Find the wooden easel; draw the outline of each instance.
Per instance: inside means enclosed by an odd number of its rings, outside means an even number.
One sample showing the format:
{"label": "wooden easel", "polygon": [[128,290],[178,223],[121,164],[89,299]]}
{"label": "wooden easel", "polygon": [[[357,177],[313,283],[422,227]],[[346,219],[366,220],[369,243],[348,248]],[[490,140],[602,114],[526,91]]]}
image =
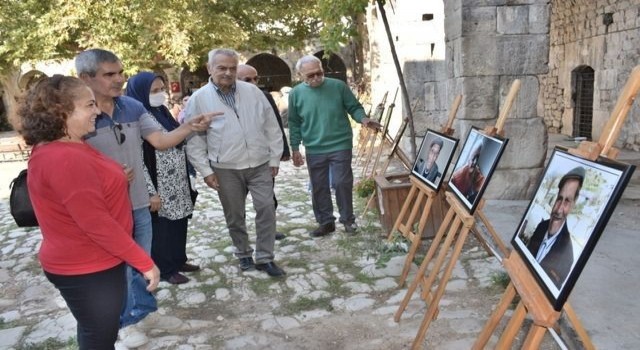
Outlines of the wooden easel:
{"label": "wooden easel", "polygon": [[[476,340],[473,349],[483,349],[514,298],[519,295],[521,300],[502,334],[496,348],[507,348],[511,346],[527,314],[531,315],[533,322],[521,349],[538,349],[546,331],[554,326],[560,317],[560,313],[554,310],[535,279],[518,253],[512,252],[508,258],[503,261],[504,266],[509,274],[511,281],[500,302]],[[635,66],[619,98],[598,142],[583,141],[576,149],[570,149],[569,152],[589,160],[596,160],[599,155],[613,159],[617,158],[619,150],[612,148],[640,89],[640,66]],[[596,349],[570,304],[566,303],[563,308],[568,318],[572,324],[586,349]]]}
{"label": "wooden easel", "polygon": [[[364,151],[369,141],[370,134],[372,131],[370,128],[362,127],[361,126],[359,134],[356,158],[356,164]],[[373,115],[369,112],[368,117],[376,120],[380,122],[384,113],[388,91],[386,91],[380,103],[377,105]]]}
{"label": "wooden easel", "polygon": [[[408,124],[407,120],[404,120],[395,138],[393,143],[389,154],[386,161],[382,167],[381,174],[384,175],[394,155],[396,155],[399,150],[399,143],[406,128]],[[376,192],[374,191],[369,197],[362,213],[362,217],[364,217],[368,211],[373,205],[374,200],[376,197]],[[371,177],[375,177],[376,173],[374,167],[374,172]]]}
{"label": "wooden easel", "polygon": [[[452,193],[446,192],[446,199],[450,207],[441,226],[433,240],[428,251],[419,268],[416,277],[412,282],[400,306],[394,316],[394,320],[398,323],[401,317],[418,285],[422,288],[421,296],[428,306],[417,334],[412,345],[412,349],[420,349],[431,321],[435,319],[439,311],[438,306],[467,237],[475,224],[475,215],[469,214],[467,210]],[[485,133],[492,136],[503,132],[503,127],[509,112],[520,88],[521,82],[516,79],[512,84],[498,119],[495,127],[488,127],[484,129]],[[428,276],[424,274],[439,249],[439,252]],[[475,213],[481,212],[484,202],[481,201]],[[491,232],[496,240],[500,240],[495,232]],[[432,290],[437,279],[438,283],[434,292]],[[441,273],[443,267],[446,262],[445,270]]]}
{"label": "wooden easel", "polygon": [[[376,129],[372,129],[370,133],[369,141],[367,145],[365,145],[365,152],[364,154],[366,157],[362,172],[361,178],[367,178],[366,173],[369,165],[373,156],[380,131]],[[385,116],[382,118],[383,130],[385,133],[388,129],[388,126],[395,106],[395,102],[397,94],[397,90],[393,100],[386,110]],[[384,142],[384,133],[380,139],[382,145]]]}
{"label": "wooden easel", "polygon": [[[391,138],[388,133],[388,124],[387,126],[387,130],[383,130],[381,144],[378,150],[373,167],[372,173],[370,177],[374,177],[377,175],[384,175],[394,155],[398,156],[399,159],[404,163],[402,157],[400,153],[401,149],[399,147],[400,142],[408,125],[408,120],[409,119],[405,118],[398,131],[395,138]],[[389,141],[391,146],[391,150],[381,170],[380,174],[378,174],[377,167],[383,151],[384,149],[385,141]],[[417,99],[412,107],[412,111],[415,111],[418,105],[418,101]],[[385,135],[389,136],[388,140]],[[372,198],[368,201],[371,202]]]}
{"label": "wooden easel", "polygon": [[[422,241],[422,236],[434,202],[438,198],[438,193],[411,174],[410,177],[411,187],[393,227],[388,234],[388,240],[392,241],[394,232],[398,231],[407,239],[412,243],[405,261],[402,273],[398,282],[399,286],[403,286],[405,282],[416,252]],[[443,134],[450,136],[455,132],[451,127],[456,115],[462,99],[462,95],[458,95],[454,100],[450,110],[447,123],[441,130]],[[417,220],[418,226],[417,231],[414,231],[414,226]]]}

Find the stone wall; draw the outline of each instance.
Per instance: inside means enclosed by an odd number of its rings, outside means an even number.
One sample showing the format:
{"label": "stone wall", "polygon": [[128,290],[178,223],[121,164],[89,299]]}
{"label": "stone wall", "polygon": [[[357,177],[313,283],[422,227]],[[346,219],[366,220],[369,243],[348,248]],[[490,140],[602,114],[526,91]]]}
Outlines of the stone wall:
{"label": "stone wall", "polygon": [[549,38],[548,33],[549,9],[548,1],[534,0],[506,1],[494,0],[455,0],[445,2],[447,61],[449,65],[449,80],[464,96],[455,124],[459,137],[463,138],[472,126],[482,127],[495,125],[506,95],[515,79],[520,79],[523,84],[506,121],[503,134],[510,140],[489,185],[485,198],[528,198],[534,190],[546,155],[547,136],[545,126],[536,109],[540,86],[537,76],[547,72]]}
{"label": "stone wall", "polygon": [[[550,130],[572,136],[574,132],[573,127],[575,103],[573,97],[575,93],[572,78],[572,71],[581,66],[588,66],[595,70],[593,100],[593,115],[592,138],[597,140],[612,111],[631,70],[639,63],[640,45],[640,0],[551,0],[550,33],[549,72],[540,76],[542,94],[538,106],[539,113],[544,115],[544,119]],[[618,140],[617,146],[640,149],[640,109],[636,103],[630,112]]]}
{"label": "stone wall", "polygon": [[[455,136],[463,141],[472,126],[483,128],[495,124],[506,94],[515,78],[522,80],[522,87],[506,122],[504,132],[506,137],[511,139],[484,198],[522,199],[530,196],[537,182],[545,158],[547,141],[546,129],[541,116],[537,111],[537,99],[540,89],[538,76],[547,73],[549,38],[548,34],[549,6],[548,1],[524,0],[467,0],[423,1],[399,0],[394,3],[394,10],[386,9],[411,100],[418,100],[418,107],[413,113],[418,136],[424,135],[427,128],[439,130],[446,121],[451,104],[457,94],[463,94],[463,99],[454,124]],[[398,85],[383,25],[374,8],[370,8],[369,25],[373,96],[379,96],[381,91]],[[434,14],[433,20],[422,21],[424,13]]]}
{"label": "stone wall", "polygon": [[[414,120],[418,136],[423,136],[427,128],[439,129],[446,118],[448,103],[439,92],[442,87],[437,83],[446,79],[444,32],[444,6],[442,1],[403,0],[394,2],[393,9],[388,4],[385,8],[395,46],[411,102],[415,107],[413,111]],[[397,72],[391,54],[390,46],[378,8],[375,4],[368,7],[367,22],[370,51],[367,56],[367,66],[371,80],[372,104],[377,105],[384,94],[388,93],[387,104],[391,103],[397,89],[398,93],[391,121],[391,134],[394,135],[401,124],[404,111]],[[403,147],[410,155],[408,136]],[[427,21],[429,15],[434,17]],[[404,135],[410,135],[408,130]]]}

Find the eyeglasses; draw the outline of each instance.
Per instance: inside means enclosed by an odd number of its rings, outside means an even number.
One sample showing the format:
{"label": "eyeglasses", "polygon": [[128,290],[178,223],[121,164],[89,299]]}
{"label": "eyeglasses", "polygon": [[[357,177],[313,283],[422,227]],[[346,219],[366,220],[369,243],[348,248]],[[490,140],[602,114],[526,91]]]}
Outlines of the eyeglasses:
{"label": "eyeglasses", "polygon": [[114,135],[118,144],[118,145],[122,145],[125,141],[126,139],[126,135],[122,132],[123,126],[119,123],[114,122],[112,126],[112,130],[114,133]]}
{"label": "eyeglasses", "polygon": [[242,79],[243,81],[248,82],[257,82],[259,79],[259,77],[257,76],[253,77],[246,77]]}
{"label": "eyeglasses", "polygon": [[310,73],[305,75],[306,78],[309,79],[313,79],[317,77],[321,77],[324,76],[324,72],[322,71],[317,71],[319,72]]}

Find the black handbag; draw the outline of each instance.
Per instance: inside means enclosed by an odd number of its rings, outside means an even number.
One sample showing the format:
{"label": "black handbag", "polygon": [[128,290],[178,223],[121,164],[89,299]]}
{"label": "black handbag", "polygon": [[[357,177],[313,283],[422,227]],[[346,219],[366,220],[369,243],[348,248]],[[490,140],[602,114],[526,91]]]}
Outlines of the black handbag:
{"label": "black handbag", "polygon": [[197,198],[197,197],[199,193],[197,190],[193,189],[190,186],[190,194],[191,200],[193,205],[195,205]]}
{"label": "black handbag", "polygon": [[27,184],[27,169],[23,169],[16,178],[13,179],[10,185],[11,192],[10,193],[10,212],[16,223],[19,227],[35,227],[39,226],[29,195]]}

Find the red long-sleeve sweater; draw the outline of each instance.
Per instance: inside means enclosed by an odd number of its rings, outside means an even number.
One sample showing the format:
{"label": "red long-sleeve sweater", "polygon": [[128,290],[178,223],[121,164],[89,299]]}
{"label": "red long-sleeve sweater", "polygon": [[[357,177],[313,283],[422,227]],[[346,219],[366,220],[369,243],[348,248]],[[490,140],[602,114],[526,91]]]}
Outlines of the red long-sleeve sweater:
{"label": "red long-sleeve sweater", "polygon": [[153,266],[153,261],[135,242],[132,237],[133,228],[132,209],[128,195],[128,183],[121,165],[104,156],[85,143],[77,143],[56,141],[34,147],[33,151],[28,163],[28,186],[30,195],[43,237],[39,255],[40,261],[44,270],[51,273],[63,275],[76,275],[102,271],[113,267],[124,261],[142,272],[150,270]]}

